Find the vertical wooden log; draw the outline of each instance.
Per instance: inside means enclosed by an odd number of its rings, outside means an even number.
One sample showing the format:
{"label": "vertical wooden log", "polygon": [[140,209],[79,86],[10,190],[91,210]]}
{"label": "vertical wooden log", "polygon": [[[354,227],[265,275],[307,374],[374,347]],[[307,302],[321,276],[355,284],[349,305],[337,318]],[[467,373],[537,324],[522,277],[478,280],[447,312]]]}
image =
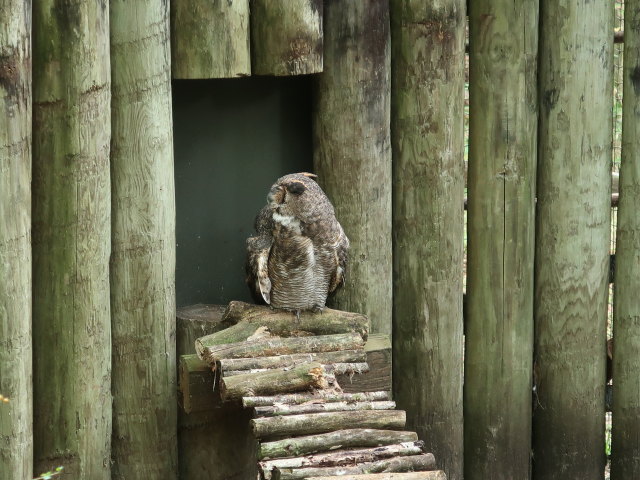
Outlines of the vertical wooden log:
{"label": "vertical wooden log", "polygon": [[34,451],[36,471],[43,471],[53,466],[64,465],[66,473],[75,479],[110,479],[111,399],[111,328],[109,294],[110,216],[110,176],[109,172],[110,104],[109,15],[106,3],[93,0],[70,1],[42,0],[33,4],[33,259]]}
{"label": "vertical wooden log", "polygon": [[113,435],[112,454],[114,479],[168,479],[177,477],[177,439],[175,325],[175,221],[169,29],[169,4],[162,0],[110,0],[112,72],[112,222],[111,295],[113,346]]}
{"label": "vertical wooden log", "polygon": [[408,425],[426,442],[427,450],[433,452],[450,479],[461,479],[463,466],[462,369],[462,279],[464,174],[463,147],[465,0],[449,0],[436,3],[393,0],[391,4],[392,40],[392,126],[394,201],[393,219],[394,247],[394,338],[394,391],[399,407],[407,410]]}
{"label": "vertical wooden log", "polygon": [[538,480],[558,478],[602,479],[604,467],[604,397],[607,290],[610,232],[610,175],[612,132],[608,119],[611,114],[613,27],[613,5],[609,2],[594,2],[587,0],[541,0],[539,96],[539,140],[535,269],[535,380],[537,387],[536,409],[534,415],[534,478]]}
{"label": "vertical wooden log", "polygon": [[613,375],[614,379],[611,478],[618,480],[630,480],[640,478],[640,363],[640,267],[640,153],[640,2],[636,0],[626,0],[625,5],[624,92],[622,155],[620,178],[620,196],[617,221],[616,252],[616,265],[614,289],[614,323],[615,353],[613,357]]}
{"label": "vertical wooden log", "polygon": [[317,73],[323,71],[323,0],[251,0],[251,44],[252,70],[255,75],[293,75]]}
{"label": "vertical wooden log", "polygon": [[535,228],[535,193],[537,149],[537,92],[538,0],[524,0],[516,7],[509,0],[477,0],[470,3],[470,139],[469,172],[467,326],[466,336],[464,416],[465,420],[465,478],[469,480],[491,478],[496,480],[527,479],[530,475],[533,337],[533,296]]}
{"label": "vertical wooden log", "polygon": [[346,285],[333,300],[337,309],[364,313],[370,318],[372,333],[391,333],[392,296],[391,222],[390,83],[390,48],[389,5],[387,0],[327,0],[324,5],[324,71],[318,78],[315,86],[313,127],[314,145],[314,166],[319,182],[334,204],[337,216],[351,242]]}
{"label": "vertical wooden log", "polygon": [[31,285],[31,58],[31,1],[0,0],[0,373],[0,394],[9,399],[9,403],[0,403],[0,430],[2,437],[0,444],[0,472],[10,472],[13,478],[32,478],[33,446],[32,434]]}
{"label": "vertical wooden log", "polygon": [[249,23],[249,0],[172,0],[171,5],[171,58],[173,79],[226,78],[250,75],[251,69]]}
{"label": "vertical wooden log", "polygon": [[[240,480],[257,478],[257,445],[249,424],[254,410],[230,405],[208,410],[186,414],[181,408],[178,415],[179,423],[178,437],[179,441],[179,478],[183,480]],[[194,339],[202,336],[214,333],[219,330],[225,306],[203,305],[178,308],[177,321],[177,352],[178,356],[194,353]]]}

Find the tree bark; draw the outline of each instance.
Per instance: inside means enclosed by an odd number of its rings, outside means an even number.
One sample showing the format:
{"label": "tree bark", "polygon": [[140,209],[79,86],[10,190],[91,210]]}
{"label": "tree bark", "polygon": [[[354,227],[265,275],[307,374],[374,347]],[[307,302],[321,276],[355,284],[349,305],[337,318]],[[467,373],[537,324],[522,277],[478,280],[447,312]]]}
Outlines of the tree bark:
{"label": "tree bark", "polygon": [[341,350],[353,350],[359,348],[363,348],[364,342],[361,336],[356,333],[287,338],[273,337],[268,337],[264,339],[226,344],[215,345],[203,348],[201,342],[196,341],[196,349],[200,358],[214,367],[220,359],[231,358],[252,358],[266,356],[283,355],[303,353],[317,353]]}
{"label": "tree bark", "polygon": [[112,453],[114,479],[138,478],[163,479],[177,478],[176,390],[175,321],[175,223],[169,27],[169,5],[163,0],[136,1],[112,0],[110,4],[112,79],[112,250],[110,268],[113,348],[112,381],[114,419]]}
{"label": "tree bark", "polygon": [[534,479],[539,480],[557,478],[560,471],[566,478],[601,479],[604,471],[604,427],[606,315],[610,240],[611,134],[610,123],[602,121],[611,115],[613,7],[607,2],[592,2],[585,0],[564,0],[560,2],[543,0],[541,4],[539,99],[539,140],[535,269],[536,380],[538,403],[534,418]]}
{"label": "tree bark", "polygon": [[110,479],[111,409],[111,328],[109,292],[110,220],[111,195],[110,190],[109,145],[111,132],[110,91],[109,14],[104,2],[81,0],[66,1],[42,0],[33,4],[33,246],[34,458],[36,472],[60,465],[65,466],[65,474],[75,479]]}
{"label": "tree bark", "polygon": [[358,464],[376,461],[393,457],[398,457],[422,454],[424,445],[422,441],[416,441],[364,449],[342,450],[290,458],[283,458],[260,462],[260,468],[264,476],[270,478],[270,472],[276,468],[304,468],[327,467]]}
{"label": "tree bark", "polygon": [[509,0],[478,0],[470,3],[470,111],[483,113],[470,116],[468,246],[468,266],[464,400],[465,436],[465,480],[492,478],[496,480],[526,479],[530,475],[533,336],[533,301],[537,135],[537,96],[538,0],[521,1],[517,9]]}
{"label": "tree bark", "polygon": [[253,73],[259,75],[296,75],[323,72],[323,0],[251,0],[251,39],[252,67]]}
{"label": "tree bark", "polygon": [[172,63],[173,79],[229,78],[250,75],[251,71],[249,24],[249,0],[228,0],[222,1],[200,0],[172,0],[171,5],[171,21]]}
{"label": "tree bark", "polygon": [[[439,470],[435,471],[418,472],[396,473],[368,474],[358,475],[350,475],[348,480],[446,480],[447,477],[444,471]],[[338,476],[328,476],[314,477],[314,480],[333,480],[344,479],[344,476],[340,475]]]}
{"label": "tree bark", "polygon": [[225,377],[220,380],[220,394],[222,402],[241,401],[243,396],[268,395],[327,388],[328,384],[324,368],[318,363],[305,363],[289,369],[275,369],[271,371]]}
{"label": "tree bark", "polygon": [[332,450],[337,448],[374,447],[398,443],[419,441],[416,432],[386,430],[364,429],[346,429],[322,434],[298,437],[269,442],[264,442],[259,445],[258,459],[263,460],[293,456],[300,456]]}
{"label": "tree bark", "polygon": [[354,362],[361,362],[366,364],[366,352],[363,350],[344,350],[340,351],[313,353],[304,353],[285,355],[252,358],[222,359],[217,362],[216,369],[221,372],[223,376],[228,376],[230,372],[245,373],[254,370],[289,367],[308,362],[317,362],[324,365],[329,364],[351,364]]}
{"label": "tree bark", "polygon": [[612,445],[611,477],[622,480],[640,478],[640,383],[638,372],[640,368],[640,275],[640,219],[638,215],[640,208],[640,160],[638,156],[640,149],[640,94],[639,88],[640,56],[640,3],[636,0],[626,0],[625,5],[624,94],[622,158],[620,177],[620,199],[617,221],[616,252],[616,268],[614,290],[614,322],[615,353],[613,357],[613,375],[614,379]]}
{"label": "tree bark", "polygon": [[303,414],[325,412],[348,411],[377,410],[393,410],[396,406],[395,402],[391,401],[382,401],[372,402],[369,401],[365,402],[322,402],[297,405],[278,405],[259,407],[255,407],[255,415],[259,417],[268,417],[297,414]]}
{"label": "tree bark", "polygon": [[369,328],[369,319],[362,314],[333,310],[326,307],[321,313],[301,312],[298,320],[294,313],[236,301],[231,301],[225,312],[220,326],[222,330],[213,334],[202,337],[196,343],[197,349],[215,345],[244,342],[258,331],[268,331],[272,336],[290,337],[316,335],[325,335],[355,332],[367,339]]}
{"label": "tree bark", "polygon": [[339,429],[362,428],[385,429],[400,429],[404,427],[406,420],[405,411],[382,411],[333,412],[258,418],[251,421],[253,431],[258,438],[263,438],[290,435],[302,435],[328,432]]}
{"label": "tree bark", "polygon": [[369,0],[356,2],[348,0],[327,0],[324,6],[324,71],[318,78],[315,86],[313,127],[314,147],[314,167],[322,187],[334,204],[337,216],[351,242],[349,268],[346,285],[336,295],[334,302],[339,308],[365,313],[371,320],[371,332],[391,334],[392,297],[391,200],[390,99],[390,48],[388,0]]}
{"label": "tree bark", "polygon": [[392,0],[392,128],[394,200],[393,221],[394,245],[394,389],[399,406],[407,409],[408,423],[427,443],[427,449],[443,460],[443,467],[450,479],[461,479],[463,467],[462,369],[462,286],[464,170],[463,148],[465,1],[416,2],[405,0]]}
{"label": "tree bark", "polygon": [[310,402],[338,402],[345,401],[349,402],[366,401],[384,401],[389,399],[390,395],[388,391],[353,393],[342,393],[318,391],[312,393],[269,396],[257,397],[245,396],[243,399],[243,405],[245,408],[265,406],[271,406],[277,404],[295,405]]}
{"label": "tree bark", "polygon": [[0,394],[10,401],[0,405],[0,431],[3,439],[0,445],[0,472],[11,472],[14,478],[32,478],[33,450],[32,423],[33,419],[31,321],[32,315],[31,199],[31,1],[0,0],[0,62],[0,331],[2,335],[0,342]]}
{"label": "tree bark", "polygon": [[273,476],[274,480],[295,480],[308,478],[312,477],[334,475],[346,475],[371,473],[404,472],[418,470],[433,470],[435,467],[435,459],[433,454],[427,453],[428,454],[392,458],[369,463],[365,463],[355,466],[332,467],[304,468],[295,469],[289,468],[276,469]]}

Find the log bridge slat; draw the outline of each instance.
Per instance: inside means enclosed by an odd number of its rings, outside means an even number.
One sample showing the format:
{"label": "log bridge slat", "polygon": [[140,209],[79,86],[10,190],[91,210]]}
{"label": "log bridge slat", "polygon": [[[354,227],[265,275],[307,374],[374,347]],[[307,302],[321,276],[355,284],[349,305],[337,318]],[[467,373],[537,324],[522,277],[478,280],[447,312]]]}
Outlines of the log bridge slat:
{"label": "log bridge slat", "polygon": [[[195,340],[196,355],[182,355],[180,365],[180,386],[184,411],[234,404],[252,410],[254,418],[249,421],[251,430],[258,441],[257,462],[261,480],[321,478],[354,478],[387,480],[446,479],[444,472],[437,470],[434,455],[426,450],[416,433],[405,431],[406,413],[395,409],[395,402],[390,400],[390,354],[388,339],[372,339],[375,346],[367,351],[368,319],[362,315],[328,309],[320,313],[301,313],[299,320],[294,314],[239,302],[230,302],[220,324],[228,327]],[[386,377],[377,377],[367,385],[353,381],[355,377],[366,376],[374,364],[374,370],[385,371]],[[364,390],[377,383],[387,386],[386,391],[346,391],[355,384]]]}

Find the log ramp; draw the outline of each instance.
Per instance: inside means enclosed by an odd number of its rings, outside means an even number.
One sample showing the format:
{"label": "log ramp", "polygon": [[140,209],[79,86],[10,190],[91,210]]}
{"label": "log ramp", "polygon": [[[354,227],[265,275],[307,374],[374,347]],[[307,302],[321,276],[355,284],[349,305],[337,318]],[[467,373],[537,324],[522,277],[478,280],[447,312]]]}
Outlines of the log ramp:
{"label": "log ramp", "polygon": [[251,412],[250,428],[257,442],[256,458],[261,480],[326,479],[397,480],[446,479],[444,472],[437,470],[434,455],[426,450],[415,432],[405,431],[406,413],[396,409],[388,390],[370,390],[377,384],[390,386],[390,382],[380,381],[388,375],[389,364],[374,367],[384,372],[368,382],[352,382],[354,377],[370,375],[370,360],[384,358],[385,342],[375,338],[370,348],[366,348],[369,322],[366,316],[327,308],[321,313],[302,312],[298,320],[293,313],[233,301],[228,305],[214,333],[197,338],[194,343],[197,355],[181,355],[179,368],[181,404],[186,414],[205,410],[214,406],[236,408]]}

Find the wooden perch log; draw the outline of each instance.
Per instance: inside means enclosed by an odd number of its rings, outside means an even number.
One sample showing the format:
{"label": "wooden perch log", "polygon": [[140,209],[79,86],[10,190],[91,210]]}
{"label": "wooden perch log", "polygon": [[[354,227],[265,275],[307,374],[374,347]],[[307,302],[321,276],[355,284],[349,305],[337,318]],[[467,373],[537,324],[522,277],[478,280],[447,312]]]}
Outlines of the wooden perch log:
{"label": "wooden perch log", "polygon": [[415,472],[395,473],[380,473],[374,474],[352,475],[345,477],[345,475],[313,477],[313,480],[446,480],[446,474],[442,470]]}
{"label": "wooden perch log", "polygon": [[322,12],[323,0],[253,0],[251,4],[251,14],[252,64],[254,73],[260,75],[294,75],[318,73],[323,71],[323,41]]}
{"label": "wooden perch log", "polygon": [[381,460],[374,462],[369,462],[354,466],[327,467],[309,468],[276,468],[273,473],[273,480],[299,480],[321,476],[330,476],[340,475],[346,480],[345,475],[359,474],[382,473],[403,472],[433,470],[435,467],[435,457],[430,453],[418,455],[392,458]]}
{"label": "wooden perch log", "polygon": [[285,393],[308,390],[315,388],[319,389],[327,388],[328,384],[324,369],[320,363],[305,363],[289,369],[277,369],[270,371],[251,374],[239,375],[223,378],[220,382],[220,394],[222,402],[233,401],[239,401],[243,396],[266,395],[277,393]]}
{"label": "wooden perch log", "polygon": [[273,471],[276,468],[282,469],[287,468],[327,467],[358,464],[375,462],[384,459],[395,457],[418,455],[423,453],[424,443],[421,441],[417,441],[372,448],[348,450],[339,450],[331,452],[290,458],[284,458],[260,462],[260,467],[265,477],[271,476],[265,473]]}
{"label": "wooden perch log", "polygon": [[210,365],[215,366],[217,361],[227,358],[242,358],[272,356],[299,353],[314,353],[344,350],[364,349],[364,341],[359,333],[346,333],[342,334],[287,338],[271,337],[264,339],[217,345],[204,347],[196,340],[196,349],[199,357]]}
{"label": "wooden perch log", "polygon": [[268,417],[326,412],[351,411],[376,410],[393,410],[396,406],[395,402],[391,401],[379,401],[375,402],[332,402],[326,403],[322,402],[316,403],[307,403],[299,405],[276,405],[260,407],[255,407],[255,415],[258,417]]}
{"label": "wooden perch log", "polygon": [[406,413],[402,411],[391,411],[382,410],[376,411],[333,412],[257,418],[251,421],[252,428],[257,438],[292,435],[303,435],[328,432],[339,429],[348,428],[402,429],[406,422]]}
{"label": "wooden perch log", "polygon": [[[357,374],[365,373],[369,371],[369,367],[367,363],[344,363],[326,364],[322,363],[326,373],[334,375],[346,375],[350,376]],[[228,370],[222,372],[222,377],[228,377],[253,373],[258,373],[267,372],[274,369],[272,368],[260,368],[262,369],[240,370]],[[281,367],[286,369],[292,367]]]}
{"label": "wooden perch log", "polygon": [[391,384],[392,354],[390,336],[382,334],[370,334],[364,347],[366,354],[366,360],[369,366],[369,371],[358,375],[340,375],[336,373],[336,379],[344,392],[362,392],[366,391],[370,392],[391,390]]}
{"label": "wooden perch log", "polygon": [[364,429],[347,429],[321,434],[290,438],[282,440],[260,443],[257,457],[262,460],[293,456],[300,456],[332,450],[339,448],[372,447],[408,442],[415,442],[419,439],[416,432],[388,430]]}
{"label": "wooden perch log", "polygon": [[334,364],[358,362],[366,363],[366,354],[364,350],[345,350],[341,351],[314,353],[305,353],[265,357],[230,359],[222,359],[217,362],[217,370],[221,372],[223,376],[229,376],[229,372],[248,371],[253,370],[279,368],[289,367],[308,362],[317,362],[323,364]]}
{"label": "wooden perch log", "polygon": [[196,349],[200,344],[204,348],[209,346],[246,341],[250,337],[255,334],[258,329],[267,330],[272,336],[287,337],[296,337],[314,335],[327,335],[353,332],[358,333],[366,340],[368,335],[369,327],[369,320],[365,315],[326,308],[321,312],[317,313],[309,312],[301,312],[298,320],[294,313],[282,310],[276,310],[265,306],[255,305],[237,301],[232,301],[228,305],[222,320],[222,325],[228,327],[221,331],[201,338],[196,343]]}
{"label": "wooden perch log", "polygon": [[290,405],[301,404],[311,402],[343,402],[384,401],[389,399],[390,395],[388,391],[353,393],[341,393],[321,391],[311,393],[283,395],[273,396],[265,396],[243,397],[243,408],[267,406],[278,404],[285,404]]}

